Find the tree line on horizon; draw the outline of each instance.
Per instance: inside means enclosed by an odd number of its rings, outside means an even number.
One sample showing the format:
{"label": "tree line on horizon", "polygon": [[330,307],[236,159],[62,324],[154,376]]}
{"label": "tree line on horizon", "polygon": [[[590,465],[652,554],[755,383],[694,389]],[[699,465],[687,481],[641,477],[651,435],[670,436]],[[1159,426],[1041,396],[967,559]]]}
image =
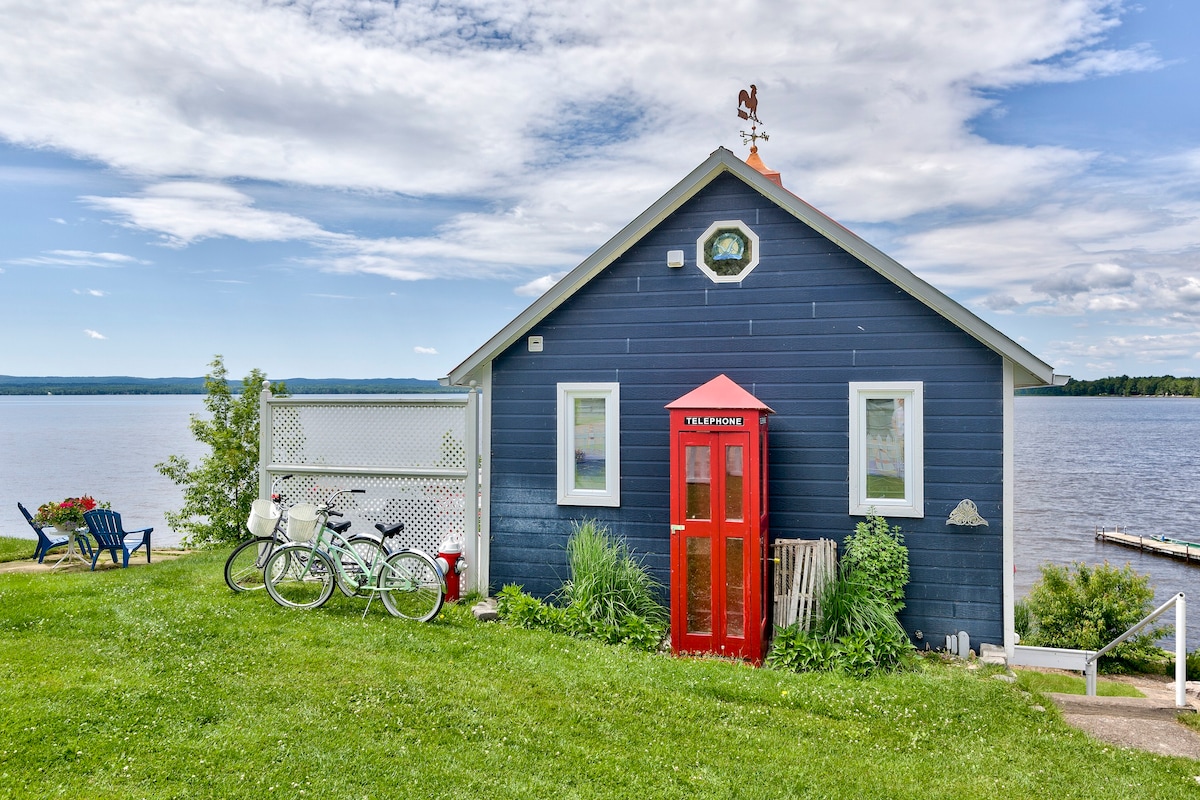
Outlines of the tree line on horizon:
{"label": "tree line on horizon", "polygon": [[1057,396],[1107,396],[1130,397],[1138,396],[1191,397],[1200,398],[1200,377],[1177,377],[1169,375],[1162,376],[1134,377],[1122,375],[1094,380],[1079,380],[1071,379],[1065,386],[1043,387],[1017,390],[1018,395]]}
{"label": "tree line on horizon", "polygon": [[[121,376],[99,377],[22,377],[0,375],[0,395],[159,395],[166,394],[189,395],[206,393],[205,378],[140,378]],[[460,392],[462,388],[441,386],[437,381],[409,378],[352,379],[317,379],[291,378],[283,381],[291,394],[406,394]]]}

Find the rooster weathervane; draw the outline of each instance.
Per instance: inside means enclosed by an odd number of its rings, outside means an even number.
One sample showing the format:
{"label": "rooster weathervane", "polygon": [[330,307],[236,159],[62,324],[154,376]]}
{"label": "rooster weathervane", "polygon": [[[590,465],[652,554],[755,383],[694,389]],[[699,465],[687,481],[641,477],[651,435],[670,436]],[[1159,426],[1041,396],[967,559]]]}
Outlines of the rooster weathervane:
{"label": "rooster weathervane", "polygon": [[751,153],[757,152],[756,142],[760,139],[766,141],[770,138],[765,131],[759,133],[757,129],[761,122],[757,115],[758,102],[757,95],[757,88],[755,84],[751,84],[748,92],[745,88],[739,92],[737,113],[739,118],[752,122],[750,133],[743,130],[739,132],[743,140],[743,144],[751,143]]}

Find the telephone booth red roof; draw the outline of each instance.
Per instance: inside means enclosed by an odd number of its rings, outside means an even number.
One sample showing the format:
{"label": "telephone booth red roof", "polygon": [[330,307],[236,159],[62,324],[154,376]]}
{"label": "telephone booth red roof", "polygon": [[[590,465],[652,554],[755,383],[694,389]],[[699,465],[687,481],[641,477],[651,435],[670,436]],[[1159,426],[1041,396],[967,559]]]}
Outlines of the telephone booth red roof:
{"label": "telephone booth red roof", "polygon": [[768,413],[775,413],[771,408],[723,374],[716,377],[665,406],[668,409],[731,409],[764,411]]}

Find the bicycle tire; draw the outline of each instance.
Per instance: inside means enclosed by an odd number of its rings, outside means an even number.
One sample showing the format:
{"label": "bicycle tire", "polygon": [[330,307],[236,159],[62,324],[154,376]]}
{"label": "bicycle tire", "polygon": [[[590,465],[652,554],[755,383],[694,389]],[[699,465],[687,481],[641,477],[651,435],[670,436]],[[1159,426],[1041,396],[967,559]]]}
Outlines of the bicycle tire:
{"label": "bicycle tire", "polygon": [[239,592],[263,590],[265,582],[263,569],[266,561],[274,551],[278,541],[272,537],[257,537],[241,543],[232,551],[224,566],[224,580],[232,591]]}
{"label": "bicycle tire", "polygon": [[377,580],[381,599],[385,607],[392,615],[420,622],[426,622],[434,618],[441,610],[444,600],[444,586],[442,576],[435,562],[427,555],[419,551],[410,549],[391,554],[384,561],[380,569]]}
{"label": "bicycle tire", "polygon": [[379,541],[371,537],[358,535],[346,540],[346,544],[355,552],[366,567],[365,573],[356,561],[348,554],[339,554],[342,570],[337,575],[337,584],[340,591],[347,597],[358,596],[366,596],[371,593],[367,588],[383,559],[384,551]]}
{"label": "bicycle tire", "polygon": [[265,583],[268,594],[280,605],[288,608],[305,609],[317,608],[326,603],[334,591],[335,577],[335,567],[327,555],[304,544],[294,543],[277,548],[265,563],[264,571]]}

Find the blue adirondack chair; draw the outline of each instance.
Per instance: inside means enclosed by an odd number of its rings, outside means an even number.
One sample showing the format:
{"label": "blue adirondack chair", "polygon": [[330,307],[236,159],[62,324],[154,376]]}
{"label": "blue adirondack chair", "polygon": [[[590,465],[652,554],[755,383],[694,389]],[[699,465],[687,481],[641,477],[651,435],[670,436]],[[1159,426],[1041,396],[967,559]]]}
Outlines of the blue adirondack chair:
{"label": "blue adirondack chair", "polygon": [[33,556],[39,563],[43,562],[45,557],[51,549],[68,544],[68,537],[57,533],[51,536],[46,533],[43,528],[35,523],[33,518],[24,506],[18,501],[18,508],[38,537],[38,542]]}
{"label": "blue adirondack chair", "polygon": [[93,552],[92,567],[94,571],[101,551],[109,550],[115,564],[117,560],[117,549],[123,552],[122,567],[127,567],[130,555],[144,545],[148,564],[151,556],[150,537],[153,528],[149,528],[127,531],[123,529],[120,514],[106,509],[94,509],[83,514],[90,534],[96,541],[97,545]]}

